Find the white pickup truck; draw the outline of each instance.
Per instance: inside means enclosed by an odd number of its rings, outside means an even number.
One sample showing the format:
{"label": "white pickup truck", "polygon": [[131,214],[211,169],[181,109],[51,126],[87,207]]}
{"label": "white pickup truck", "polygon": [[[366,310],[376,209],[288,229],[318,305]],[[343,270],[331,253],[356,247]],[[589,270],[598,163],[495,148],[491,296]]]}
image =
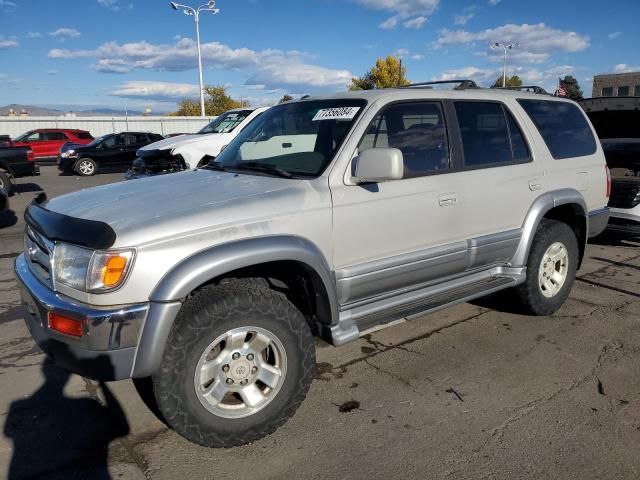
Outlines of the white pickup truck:
{"label": "white pickup truck", "polygon": [[165,139],[148,145],[138,150],[137,157],[133,163],[132,168],[124,175],[128,179],[132,179],[173,172],[196,169],[203,161],[207,162],[218,155],[222,149],[256,118],[269,108],[267,107],[254,108],[243,108],[230,110],[220,115],[196,134],[179,136]]}

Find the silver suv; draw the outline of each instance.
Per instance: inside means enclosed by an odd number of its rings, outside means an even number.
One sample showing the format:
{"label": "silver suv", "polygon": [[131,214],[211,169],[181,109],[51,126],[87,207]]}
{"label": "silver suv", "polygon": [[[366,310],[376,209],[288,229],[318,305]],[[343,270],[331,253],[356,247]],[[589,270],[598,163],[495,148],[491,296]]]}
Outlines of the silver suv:
{"label": "silver suv", "polygon": [[27,323],[34,340],[59,364],[82,375],[105,380],[152,377],[157,404],[168,424],[187,439],[209,447],[229,447],[251,442],[276,430],[295,412],[309,390],[315,363],[315,335],[339,347],[380,326],[507,289],[531,315],[549,315],[567,299],[588,240],[606,227],[608,183],[604,155],[585,113],[573,102],[540,94],[475,88],[468,81],[451,91],[427,86],[343,93],[273,106],[248,127],[207,167],[174,175],[88,189],[53,199],[40,198],[27,209],[26,251],[16,259],[15,269],[29,313]]}

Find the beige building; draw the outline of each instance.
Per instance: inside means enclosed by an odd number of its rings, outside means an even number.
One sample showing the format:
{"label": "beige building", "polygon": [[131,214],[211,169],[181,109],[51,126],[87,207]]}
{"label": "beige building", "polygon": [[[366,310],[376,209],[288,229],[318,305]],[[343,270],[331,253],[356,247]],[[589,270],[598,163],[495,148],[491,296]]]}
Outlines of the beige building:
{"label": "beige building", "polygon": [[633,72],[629,73],[607,74],[594,76],[592,97],[612,97],[617,96],[621,97],[634,96],[640,97],[640,72]]}

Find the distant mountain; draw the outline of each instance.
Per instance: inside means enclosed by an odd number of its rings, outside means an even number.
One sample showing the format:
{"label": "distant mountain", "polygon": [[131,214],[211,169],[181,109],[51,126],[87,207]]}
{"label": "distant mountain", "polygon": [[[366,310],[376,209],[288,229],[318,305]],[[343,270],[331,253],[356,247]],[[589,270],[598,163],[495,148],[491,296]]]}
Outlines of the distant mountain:
{"label": "distant mountain", "polygon": [[[126,113],[129,116],[143,116],[144,112],[135,110],[129,110],[125,112],[125,110],[106,108],[95,108],[84,110],[75,110],[73,109],[63,110],[47,107],[40,107],[31,105],[13,104],[0,107],[0,116],[9,116],[9,112],[12,108],[15,113],[19,115],[23,110],[27,112],[29,116],[62,116],[71,113],[81,117],[88,116],[125,116]],[[163,115],[164,112],[153,112],[149,115]]]}

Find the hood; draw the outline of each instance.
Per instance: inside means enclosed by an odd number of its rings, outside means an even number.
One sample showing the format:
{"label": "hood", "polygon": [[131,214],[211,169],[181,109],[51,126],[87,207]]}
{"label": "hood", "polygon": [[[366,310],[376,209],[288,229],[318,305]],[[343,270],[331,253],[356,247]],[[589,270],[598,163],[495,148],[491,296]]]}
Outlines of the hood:
{"label": "hood", "polygon": [[110,225],[116,233],[116,247],[135,246],[188,232],[216,228],[223,225],[233,228],[291,212],[299,211],[306,196],[312,189],[308,181],[203,170],[196,170],[107,185],[83,190],[50,200],[43,206],[49,210],[73,217],[101,221]]}
{"label": "hood", "polygon": [[212,134],[201,134],[183,135],[176,137],[167,138],[145,146],[139,150],[146,151],[173,149],[187,145],[202,142],[211,142],[221,138],[225,134],[214,133]]}

